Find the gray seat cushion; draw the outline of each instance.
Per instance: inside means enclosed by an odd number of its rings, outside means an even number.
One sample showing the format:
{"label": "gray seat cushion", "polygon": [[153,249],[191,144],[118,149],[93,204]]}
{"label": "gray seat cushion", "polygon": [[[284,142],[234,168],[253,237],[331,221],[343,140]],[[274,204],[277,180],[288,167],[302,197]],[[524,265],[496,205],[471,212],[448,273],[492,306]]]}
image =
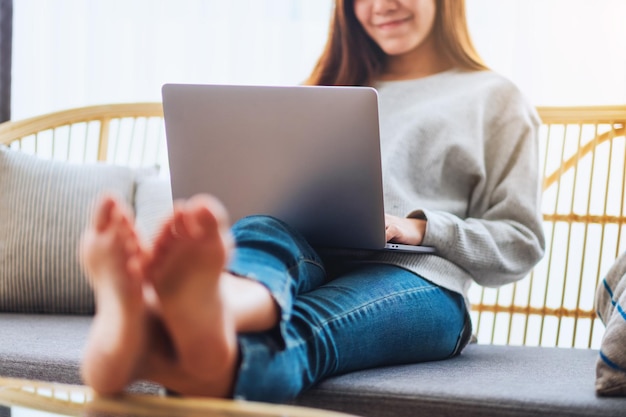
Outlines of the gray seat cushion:
{"label": "gray seat cushion", "polygon": [[35,379],[73,384],[80,383],[78,368],[84,344],[91,321],[91,316],[57,315],[38,315],[1,313],[0,318],[0,334],[2,338],[0,345],[0,375],[8,377]]}
{"label": "gray seat cushion", "polygon": [[[70,315],[24,314],[0,313],[0,376],[16,378],[32,379],[69,384],[82,384],[79,367],[92,318],[91,316]],[[158,393],[161,388],[154,384],[141,382],[129,387],[129,391],[154,394]]]}
{"label": "gray seat cushion", "polygon": [[626,398],[599,398],[595,396],[595,365],[598,354],[597,350],[481,345],[470,345],[457,357],[450,360],[361,371],[329,379],[299,399],[298,404],[331,409],[369,416],[508,416],[609,416],[626,415]]}
{"label": "gray seat cushion", "polygon": [[[595,365],[598,354],[596,350],[470,345],[461,355],[450,360],[361,371],[328,379],[298,399],[297,404],[320,408],[327,408],[365,416],[549,416],[626,416],[626,398],[599,398],[594,395]],[[4,376],[80,384],[79,365],[91,320],[91,316],[54,315],[0,314],[0,375]],[[130,391],[153,393],[158,391],[157,385],[144,383],[133,386]]]}

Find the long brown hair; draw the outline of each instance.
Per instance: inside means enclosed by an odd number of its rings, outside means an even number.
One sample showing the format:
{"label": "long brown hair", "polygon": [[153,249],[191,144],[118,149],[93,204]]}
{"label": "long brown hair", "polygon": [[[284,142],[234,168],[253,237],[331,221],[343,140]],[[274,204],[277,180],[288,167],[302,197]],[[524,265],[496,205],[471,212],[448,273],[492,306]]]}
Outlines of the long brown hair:
{"label": "long brown hair", "polygon": [[[353,0],[335,0],[334,12],[330,24],[328,39],[322,54],[305,84],[310,85],[339,85],[360,86],[369,84],[381,74],[385,61],[386,55],[382,50],[367,34],[357,19],[354,11]],[[466,21],[465,0],[436,0],[436,14],[432,31],[438,46],[442,49],[454,66],[469,70],[486,70],[487,66],[483,62],[474,47],[470,37]]]}

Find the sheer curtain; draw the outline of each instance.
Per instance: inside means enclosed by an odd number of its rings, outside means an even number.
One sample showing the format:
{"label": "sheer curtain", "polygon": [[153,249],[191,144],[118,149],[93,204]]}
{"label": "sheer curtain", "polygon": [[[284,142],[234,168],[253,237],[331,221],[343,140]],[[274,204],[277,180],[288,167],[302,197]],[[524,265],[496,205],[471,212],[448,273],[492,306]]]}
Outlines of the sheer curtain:
{"label": "sheer curtain", "polygon": [[[17,119],[66,108],[101,103],[160,100],[160,86],[166,82],[257,84],[297,84],[306,77],[322,49],[328,29],[333,0],[14,0],[12,118]],[[626,3],[622,0],[467,0],[469,26],[477,48],[491,67],[516,82],[536,105],[626,104],[626,23]]]}
{"label": "sheer curtain", "polygon": [[65,108],[100,103],[160,100],[160,87],[167,82],[259,84],[297,84],[307,77],[324,44],[331,8],[331,0],[15,0],[14,46],[13,117],[19,118]]}
{"label": "sheer curtain", "polygon": [[626,104],[626,0],[466,0],[468,5],[468,17],[470,29],[478,50],[490,66],[515,81],[536,105],[589,105]]}

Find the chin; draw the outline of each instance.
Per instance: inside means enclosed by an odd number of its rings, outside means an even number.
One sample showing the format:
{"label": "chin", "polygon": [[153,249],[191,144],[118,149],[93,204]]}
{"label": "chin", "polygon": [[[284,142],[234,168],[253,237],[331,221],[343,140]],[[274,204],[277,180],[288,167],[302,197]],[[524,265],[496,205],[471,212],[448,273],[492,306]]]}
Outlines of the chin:
{"label": "chin", "polygon": [[401,56],[407,54],[413,50],[413,48],[401,47],[381,47],[381,48],[386,55],[391,56]]}
{"label": "chin", "polygon": [[383,42],[379,43],[379,47],[381,48],[384,53],[390,56],[399,56],[404,55],[416,49],[420,44],[416,45],[413,43],[398,41],[391,41],[387,42]]}

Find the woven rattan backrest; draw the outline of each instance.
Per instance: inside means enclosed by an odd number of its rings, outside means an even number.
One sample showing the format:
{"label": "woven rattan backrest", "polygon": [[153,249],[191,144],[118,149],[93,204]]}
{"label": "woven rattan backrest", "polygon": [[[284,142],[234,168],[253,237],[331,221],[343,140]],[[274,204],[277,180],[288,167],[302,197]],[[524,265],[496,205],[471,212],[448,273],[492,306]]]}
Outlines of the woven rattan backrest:
{"label": "woven rattan backrest", "polygon": [[625,146],[626,106],[620,107],[538,108],[543,124],[540,131],[540,150],[544,182],[543,203],[544,227],[546,234],[546,255],[528,277],[515,284],[496,289],[482,289],[474,286],[470,292],[473,322],[479,343],[576,347],[599,347],[604,328],[595,315],[593,303],[596,286],[620,252],[626,251]]}
{"label": "woven rattan backrest", "polygon": [[8,145],[12,148],[51,159],[64,160],[80,163],[100,161],[132,166],[150,166],[167,164],[167,159],[163,124],[162,107],[160,103],[127,103],[86,107],[67,110],[18,121],[7,122],[0,125],[0,143]]}
{"label": "woven rattan backrest", "polygon": [[[540,133],[541,160],[544,179],[543,210],[546,235],[546,255],[529,276],[516,284],[496,289],[473,287],[470,291],[473,324],[480,343],[590,347],[598,347],[604,326],[594,317],[593,298],[598,281],[608,269],[618,254],[626,249],[625,144],[626,106],[618,107],[562,108],[538,108],[543,123]],[[97,161],[137,166],[167,165],[161,103],[130,103],[79,108],[0,125],[0,143],[47,158],[83,163]]]}

